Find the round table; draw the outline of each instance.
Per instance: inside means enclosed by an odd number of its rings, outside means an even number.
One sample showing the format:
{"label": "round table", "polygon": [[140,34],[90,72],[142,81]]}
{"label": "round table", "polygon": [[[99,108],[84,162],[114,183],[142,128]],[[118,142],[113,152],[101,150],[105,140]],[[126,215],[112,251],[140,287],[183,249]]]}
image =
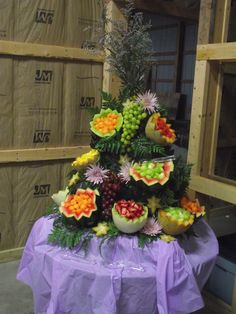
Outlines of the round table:
{"label": "round table", "polygon": [[168,314],[185,314],[193,312],[204,306],[200,291],[206,282],[213,267],[218,253],[218,242],[212,230],[202,218],[192,228],[195,235],[187,236],[186,234],[176,241],[169,243],[159,240],[152,243],[142,249],[138,245],[137,238],[132,236],[120,236],[104,243],[100,246],[101,238],[93,237],[90,243],[87,255],[82,251],[72,251],[48,244],[47,239],[53,224],[53,218],[43,217],[36,222],[27,241],[17,275],[17,279],[27,284],[32,288],[34,299],[34,306],[35,314]]}

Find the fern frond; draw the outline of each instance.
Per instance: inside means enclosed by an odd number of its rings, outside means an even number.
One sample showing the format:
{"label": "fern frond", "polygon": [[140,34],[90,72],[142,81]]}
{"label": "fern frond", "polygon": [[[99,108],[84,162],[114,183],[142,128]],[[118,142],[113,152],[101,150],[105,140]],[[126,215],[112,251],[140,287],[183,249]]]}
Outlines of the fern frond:
{"label": "fern frond", "polygon": [[122,147],[121,142],[117,139],[116,134],[115,136],[109,137],[105,137],[99,140],[95,146],[96,149],[101,152],[106,153],[116,154],[116,155],[120,153]]}
{"label": "fern frond", "polygon": [[131,147],[133,153],[135,158],[139,159],[146,158],[153,158],[155,154],[155,158],[157,155],[162,156],[166,156],[165,148],[164,147],[157,144],[144,137],[139,137],[132,142]]}

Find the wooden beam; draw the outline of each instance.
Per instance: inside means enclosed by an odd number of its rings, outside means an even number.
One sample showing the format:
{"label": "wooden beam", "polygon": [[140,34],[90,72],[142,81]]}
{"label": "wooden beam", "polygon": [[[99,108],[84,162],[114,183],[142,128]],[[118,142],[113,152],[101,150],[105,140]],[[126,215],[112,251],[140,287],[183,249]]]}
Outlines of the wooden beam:
{"label": "wooden beam", "polygon": [[[194,9],[181,6],[171,2],[167,2],[160,0],[136,0],[134,1],[136,9],[152,13],[173,16],[181,18],[183,18],[191,20],[197,20],[198,18],[199,10],[195,8]],[[122,0],[115,0],[115,1],[118,5],[123,6],[125,2]]]}
{"label": "wooden beam", "polygon": [[236,42],[229,42],[227,43],[219,43],[203,45],[198,45],[197,48],[197,54],[196,56],[197,60],[221,61],[225,62],[229,62],[236,61]]}
{"label": "wooden beam", "polygon": [[[209,77],[209,66],[206,61],[196,61],[195,69],[194,88],[193,90],[192,105],[191,122],[189,135],[188,162],[193,164],[191,175],[199,175],[201,171],[202,152],[204,135],[205,121],[206,106],[207,90],[205,90],[205,86],[207,86]],[[211,35],[213,4],[213,0],[202,0],[200,3],[200,8],[198,30],[198,38],[197,40],[198,44],[208,44],[211,40]],[[189,192],[193,199],[195,193],[190,187]]]}
{"label": "wooden beam", "polygon": [[209,195],[216,198],[226,201],[233,204],[236,204],[236,187],[229,184],[224,183],[220,182],[197,175],[192,175],[190,183],[190,189],[191,189],[198,192]]}
{"label": "wooden beam", "polygon": [[227,41],[229,25],[230,12],[231,4],[231,0],[216,1],[215,17],[214,26],[214,37],[213,41],[214,43],[218,43]]}
{"label": "wooden beam", "polygon": [[[219,126],[221,106],[222,97],[223,79],[223,67],[221,62],[212,62],[210,66],[209,87],[208,101],[206,123],[205,133],[211,135],[205,137],[204,143],[204,147],[208,147],[207,151],[204,151],[203,157],[202,170],[202,174],[205,176],[213,175],[215,171],[216,151],[217,151],[218,137]],[[214,43],[222,43],[227,41],[228,34],[229,14],[230,14],[231,0],[225,0],[223,1],[217,1],[216,5],[215,14],[215,24],[213,38]]]}
{"label": "wooden beam", "polygon": [[19,247],[21,248],[17,248],[1,251],[0,252],[0,263],[8,262],[20,259],[22,255],[24,248],[25,247]]}
{"label": "wooden beam", "polygon": [[191,116],[191,121],[189,137],[188,160],[189,163],[193,164],[192,171],[192,175],[199,175],[201,171],[202,155],[203,143],[205,123],[206,113],[206,105],[207,97],[208,89],[207,91],[209,72],[209,64],[205,61],[200,61],[196,63],[195,69],[195,73],[193,93],[192,109]]}
{"label": "wooden beam", "polygon": [[73,48],[60,46],[48,45],[37,44],[31,43],[7,41],[0,40],[0,54],[3,55],[19,56],[30,57],[51,58],[56,59],[77,60],[82,61],[90,61],[102,63],[104,62],[104,53],[101,51],[90,51],[85,49],[77,48]]}
{"label": "wooden beam", "polygon": [[[121,85],[120,79],[113,73],[110,64],[107,62],[104,63],[103,72],[103,90],[110,93],[114,96],[118,96],[120,87]],[[112,21],[121,21],[125,23],[126,21],[124,16],[120,10],[117,6],[114,1],[110,1],[107,5],[107,19],[111,22],[108,22],[107,28],[107,32],[113,31],[112,30]],[[110,52],[106,51],[105,52],[105,53],[108,57],[109,53]]]}
{"label": "wooden beam", "polygon": [[66,147],[44,148],[31,149],[5,150],[0,150],[0,163],[14,163],[30,161],[55,160],[61,159],[59,160],[68,159],[72,159],[78,156],[79,155],[89,151],[90,147],[88,146],[75,146],[73,147]]}
{"label": "wooden beam", "polygon": [[213,4],[213,0],[203,0],[205,1],[201,1],[200,8],[199,18],[198,35],[197,43],[200,44],[206,44],[210,42],[211,40],[211,36],[212,20]]}

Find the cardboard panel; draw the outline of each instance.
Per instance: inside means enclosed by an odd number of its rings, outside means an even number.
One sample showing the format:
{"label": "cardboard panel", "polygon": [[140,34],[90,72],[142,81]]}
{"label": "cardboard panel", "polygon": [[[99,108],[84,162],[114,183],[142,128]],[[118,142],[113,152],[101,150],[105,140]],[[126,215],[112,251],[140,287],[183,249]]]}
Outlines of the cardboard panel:
{"label": "cardboard panel", "polygon": [[65,29],[65,45],[73,47],[88,48],[92,49],[96,48],[98,43],[99,37],[99,31],[98,33],[99,25],[99,20],[101,19],[102,9],[102,1],[92,0],[67,0],[66,3]]}
{"label": "cardboard panel", "polygon": [[61,174],[60,185],[60,189],[65,189],[65,188],[68,184],[68,180],[69,180],[68,176],[72,169],[71,165],[74,159],[71,159],[73,160],[63,162],[62,164],[61,162]]}
{"label": "cardboard panel", "polygon": [[14,40],[17,41],[38,43],[49,44],[62,45],[64,38],[64,0],[33,0],[14,0],[15,7],[14,28]]}
{"label": "cardboard panel", "polygon": [[13,40],[13,23],[14,17],[13,4],[13,0],[0,0],[0,40]]}
{"label": "cardboard panel", "polygon": [[[13,88],[13,82],[12,77],[13,67],[13,63],[11,59],[2,57],[0,59],[0,124],[1,128],[0,137],[0,149],[8,148],[12,146],[13,138],[13,92],[12,94]],[[1,24],[1,19],[0,22]]]}
{"label": "cardboard panel", "polygon": [[22,60],[18,59],[14,61],[14,148],[25,148],[57,146],[61,146],[61,112],[62,92],[63,64],[59,62],[54,62],[34,60]]}
{"label": "cardboard panel", "polygon": [[86,108],[91,107],[100,106],[101,99],[100,94],[102,87],[102,72],[103,66],[99,64],[94,64],[84,63],[78,64],[70,63],[65,65],[64,78],[64,86],[63,123],[63,146],[84,145],[89,145],[90,141],[90,127],[89,123],[91,119],[91,115]]}
{"label": "cardboard panel", "polygon": [[9,249],[14,247],[14,227],[13,222],[12,199],[12,168],[1,165],[0,168],[0,224],[0,250],[4,250]]}
{"label": "cardboard panel", "polygon": [[20,247],[24,245],[32,226],[37,219],[46,213],[46,209],[51,202],[51,195],[59,190],[59,186],[60,172],[60,168],[59,164],[47,163],[33,163],[15,167],[14,171],[13,202],[13,223],[15,230],[15,247]]}

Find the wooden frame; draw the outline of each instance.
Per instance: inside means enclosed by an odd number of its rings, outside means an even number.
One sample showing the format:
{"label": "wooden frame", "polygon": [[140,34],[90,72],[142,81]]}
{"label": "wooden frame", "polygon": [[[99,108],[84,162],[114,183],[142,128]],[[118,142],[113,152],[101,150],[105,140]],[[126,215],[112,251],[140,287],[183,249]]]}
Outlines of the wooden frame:
{"label": "wooden frame", "polygon": [[[214,32],[212,32],[212,22],[214,5],[212,0],[202,0],[201,5],[198,37],[197,56],[195,71],[193,99],[189,143],[188,162],[193,163],[192,178],[190,182],[190,188],[196,191],[236,204],[236,187],[227,180],[224,182],[217,181],[217,176],[212,176],[216,151],[216,146],[218,134],[218,126],[219,120],[222,89],[222,70],[221,61],[228,62],[236,61],[236,43],[229,43],[225,42],[227,37],[228,30],[230,6],[231,0],[226,0],[218,1],[215,10],[215,25],[221,27],[214,27]],[[203,149],[207,146],[207,152]]]}
{"label": "wooden frame", "polygon": [[29,43],[9,41],[0,40],[0,54],[3,55],[17,56],[30,57],[38,57],[45,58],[62,59],[80,61],[94,62],[98,62],[103,63],[105,58],[104,52],[95,50],[90,52],[88,49],[75,48],[60,46]]}
{"label": "wooden frame", "polygon": [[79,154],[85,153],[89,150],[89,146],[75,146],[71,147],[57,147],[29,149],[7,150],[0,150],[0,163],[4,163],[21,162],[35,161],[39,160],[39,155],[40,157],[40,161],[51,160],[73,159],[74,158]]}
{"label": "wooden frame", "polygon": [[231,42],[227,43],[218,43],[203,45],[199,45],[197,49],[197,60],[219,61],[229,62],[236,61],[236,42]]}

